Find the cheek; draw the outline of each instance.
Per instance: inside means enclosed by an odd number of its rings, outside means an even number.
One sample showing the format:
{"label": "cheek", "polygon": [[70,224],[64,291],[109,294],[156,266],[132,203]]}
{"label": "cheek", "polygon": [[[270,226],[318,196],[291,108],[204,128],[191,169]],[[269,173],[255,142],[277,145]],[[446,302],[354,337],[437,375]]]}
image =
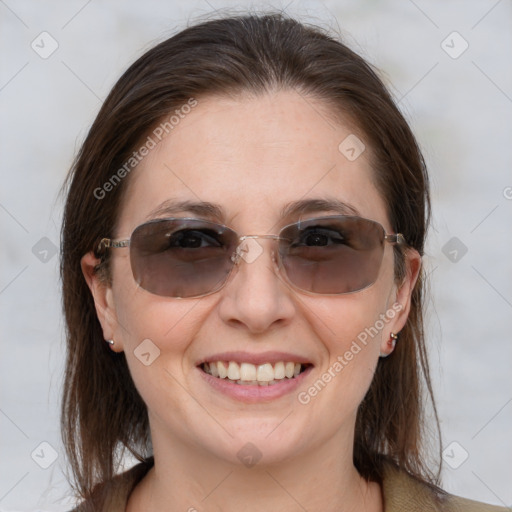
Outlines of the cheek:
{"label": "cheek", "polygon": [[[320,298],[310,304],[312,312],[311,322],[315,322],[332,360],[346,354],[349,361],[357,360],[356,364],[350,366],[356,366],[359,361],[371,358],[380,352],[380,343],[387,324],[396,316],[390,301],[394,287],[393,282],[393,271],[391,261],[383,267],[378,280],[370,287],[359,292],[338,297],[332,297]],[[346,351],[352,352],[353,356]]]}
{"label": "cheek", "polygon": [[162,352],[172,352],[181,353],[186,347],[186,337],[183,332],[194,328],[194,324],[189,321],[190,313],[195,309],[196,301],[175,299],[154,295],[140,288],[135,281],[132,274],[128,256],[123,254],[123,258],[118,258],[113,267],[113,292],[118,328],[126,352],[134,352],[141,342],[148,339],[155,343]]}
{"label": "cheek", "polygon": [[365,378],[366,373],[373,371],[376,359],[380,351],[380,344],[382,337],[382,332],[385,325],[380,319],[381,315],[385,313],[385,303],[377,293],[363,291],[355,295],[334,299],[330,307],[331,311],[323,316],[328,327],[324,331],[323,340],[329,354],[329,368],[337,361],[343,365],[342,369],[336,366],[340,373],[353,375],[360,375]]}
{"label": "cheek", "polygon": [[302,390],[298,401],[303,404],[309,404],[320,413],[324,403],[335,404],[330,410],[332,415],[340,415],[340,422],[348,414],[354,416],[370,385],[378,362],[383,337],[387,331],[389,322],[394,318],[395,313],[388,301],[393,285],[393,275],[391,265],[389,271],[383,269],[382,275],[372,287],[357,293],[336,298],[324,298],[309,302],[309,323],[314,326],[316,336],[322,340],[326,354],[323,364],[314,382]]}
{"label": "cheek", "polygon": [[139,371],[140,367],[161,367],[164,360],[170,371],[175,373],[181,366],[182,356],[187,349],[189,341],[193,336],[192,330],[193,326],[185,320],[193,305],[185,303],[168,304],[166,299],[153,296],[139,290],[134,296],[126,296],[120,302],[117,310],[119,326],[122,331],[123,347],[128,361],[136,376]]}
{"label": "cheek", "polygon": [[168,390],[177,386],[173,378],[183,381],[183,376],[187,369],[184,365],[189,346],[202,322],[198,317],[197,300],[182,300],[156,296],[139,288],[132,277],[128,260],[116,262],[118,266],[114,269],[113,292],[117,321],[116,338],[120,339],[132,376],[137,388],[145,400],[159,388],[164,387]]}
{"label": "cheek", "polygon": [[147,406],[152,424],[169,428],[179,437],[183,439],[187,437],[190,426],[187,422],[187,418],[194,418],[198,413],[194,407],[195,403],[187,390],[190,373],[194,367],[192,359],[189,355],[189,349],[199,327],[203,322],[195,308],[197,301],[181,301],[152,296],[139,290],[135,295],[126,297],[120,312],[120,318],[126,328],[123,332],[124,350],[131,375],[138,392]]}

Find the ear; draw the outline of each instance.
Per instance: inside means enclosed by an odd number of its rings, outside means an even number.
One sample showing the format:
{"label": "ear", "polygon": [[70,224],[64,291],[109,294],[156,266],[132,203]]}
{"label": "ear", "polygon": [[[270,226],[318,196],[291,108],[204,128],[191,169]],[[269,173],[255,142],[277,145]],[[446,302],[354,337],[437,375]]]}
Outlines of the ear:
{"label": "ear", "polygon": [[115,333],[118,332],[118,324],[112,288],[102,281],[95,270],[100,261],[95,255],[93,250],[83,256],[81,260],[81,268],[86,281],[92,294],[98,319],[102,327],[104,340],[114,340],[114,345],[111,345],[111,349],[116,352],[121,352],[123,349],[121,337],[115,338]]}
{"label": "ear", "polygon": [[397,334],[402,330],[406,323],[411,307],[411,297],[421,271],[421,264],[422,262],[420,254],[414,248],[408,248],[404,254],[405,260],[406,273],[402,282],[394,286],[388,300],[386,316],[390,316],[394,311],[394,315],[386,325],[381,343],[381,356],[388,356],[394,349],[394,343],[390,342],[391,338],[391,333]]}

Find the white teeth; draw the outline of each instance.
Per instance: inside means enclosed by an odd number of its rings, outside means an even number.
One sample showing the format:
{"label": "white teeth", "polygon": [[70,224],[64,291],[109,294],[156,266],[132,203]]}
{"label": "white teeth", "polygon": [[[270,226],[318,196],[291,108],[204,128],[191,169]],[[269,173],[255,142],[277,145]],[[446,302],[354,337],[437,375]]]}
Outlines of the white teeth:
{"label": "white teeth", "polygon": [[302,367],[301,363],[287,362],[280,361],[274,364],[266,363],[257,366],[250,363],[239,363],[232,361],[227,362],[221,361],[204,363],[203,368],[205,372],[215,377],[223,379],[228,379],[242,385],[275,385],[285,378],[290,379],[296,377],[300,374]]}
{"label": "white teeth", "polygon": [[259,365],[257,371],[257,380],[260,382],[268,382],[274,379],[274,371],[272,365],[269,363],[264,363],[266,364]]}
{"label": "white teeth", "polygon": [[241,379],[240,372],[240,368],[238,364],[236,362],[230,361],[229,364],[227,373],[227,377],[231,380],[236,380],[234,381]]}
{"label": "white teeth", "polygon": [[[227,377],[227,369],[225,365],[222,361],[218,361],[220,362],[217,362],[217,368],[219,376],[219,378],[223,379]],[[211,368],[211,366],[216,363],[211,363],[210,366]]]}
{"label": "white teeth", "polygon": [[293,362],[287,362],[285,366],[285,376],[288,378],[292,378],[294,375],[294,366],[295,366]]}
{"label": "white teeth", "polygon": [[212,363],[208,365],[211,375],[215,377],[219,377],[218,365],[216,363]]}
{"label": "white teeth", "polygon": [[284,362],[279,362],[275,364],[274,369],[274,379],[280,380],[285,378],[285,367]]}
{"label": "white teeth", "polygon": [[242,363],[240,366],[240,379],[244,381],[253,381],[257,379],[257,374],[256,367],[252,364],[246,363]]}

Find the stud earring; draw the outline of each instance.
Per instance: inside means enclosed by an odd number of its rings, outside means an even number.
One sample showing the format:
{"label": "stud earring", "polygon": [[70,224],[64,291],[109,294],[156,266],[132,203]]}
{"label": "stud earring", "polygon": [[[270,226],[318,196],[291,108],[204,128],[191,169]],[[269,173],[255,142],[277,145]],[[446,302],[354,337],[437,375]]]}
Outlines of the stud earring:
{"label": "stud earring", "polygon": [[380,357],[384,357],[383,358],[387,357],[392,353],[395,348],[398,337],[398,335],[392,332],[391,331],[389,340],[387,342],[387,346],[390,352],[386,353],[380,353]]}
{"label": "stud earring", "polygon": [[105,340],[106,342],[107,343],[111,346],[113,346],[115,342],[113,341],[115,340]]}

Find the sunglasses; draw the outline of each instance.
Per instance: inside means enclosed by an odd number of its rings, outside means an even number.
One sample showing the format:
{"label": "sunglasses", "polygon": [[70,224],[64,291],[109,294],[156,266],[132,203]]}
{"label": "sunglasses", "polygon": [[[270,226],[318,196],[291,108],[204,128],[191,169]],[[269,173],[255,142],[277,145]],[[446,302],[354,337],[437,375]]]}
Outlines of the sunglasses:
{"label": "sunglasses", "polygon": [[263,250],[255,239],[271,239],[278,242],[278,249],[272,253],[279,273],[290,286],[304,292],[323,295],[339,295],[360,291],[374,284],[378,277],[383,259],[385,244],[406,244],[403,234],[386,234],[382,225],[374,221],[354,216],[327,216],[304,220],[285,226],[278,235],[249,235],[241,236],[225,225],[195,218],[172,218],[152,220],[137,227],[129,239],[117,241],[103,237],[97,249],[101,252],[108,248],[130,247],[130,259],[134,280],[146,291],[161,296],[179,298],[197,298],[219,291],[227,282],[233,270],[243,259],[250,264]]}

